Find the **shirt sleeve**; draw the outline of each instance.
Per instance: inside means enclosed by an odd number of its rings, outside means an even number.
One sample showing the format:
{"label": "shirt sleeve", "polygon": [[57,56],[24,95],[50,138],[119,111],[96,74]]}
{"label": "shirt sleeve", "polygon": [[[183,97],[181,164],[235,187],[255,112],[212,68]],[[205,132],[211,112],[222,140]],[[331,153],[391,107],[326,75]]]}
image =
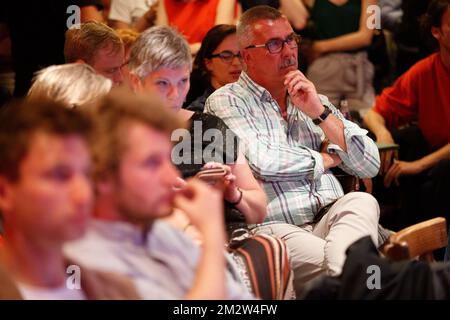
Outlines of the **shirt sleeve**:
{"label": "shirt sleeve", "polygon": [[342,150],[342,148],[335,144],[329,144],[328,148],[328,152],[338,154],[342,161],[341,165],[339,167],[350,174],[362,178],[367,178],[377,176],[380,166],[380,160],[378,148],[373,140],[367,136],[368,131],[359,127],[357,124],[345,119],[341,112],[335,108],[329,100],[325,96],[319,95],[322,103],[328,106],[336,117],[342,121],[344,126],[344,137],[347,149],[347,151]]}
{"label": "shirt sleeve", "polygon": [[315,180],[320,178],[324,171],[322,156],[316,151],[306,147],[290,145],[287,140],[280,141],[268,132],[269,128],[266,127],[265,123],[257,118],[249,103],[244,99],[236,94],[229,92],[219,92],[217,91],[208,98],[205,107],[205,112],[213,114],[221,118],[236,134],[239,138],[241,151],[246,157],[253,172],[259,179],[266,181],[297,181],[301,179]]}
{"label": "shirt sleeve", "polygon": [[416,77],[415,79],[416,70],[414,67],[404,74],[395,82],[393,86],[386,88],[376,99],[374,111],[378,113],[384,118],[387,127],[394,128],[400,125],[404,124],[413,119],[417,112],[418,99],[416,85]]}

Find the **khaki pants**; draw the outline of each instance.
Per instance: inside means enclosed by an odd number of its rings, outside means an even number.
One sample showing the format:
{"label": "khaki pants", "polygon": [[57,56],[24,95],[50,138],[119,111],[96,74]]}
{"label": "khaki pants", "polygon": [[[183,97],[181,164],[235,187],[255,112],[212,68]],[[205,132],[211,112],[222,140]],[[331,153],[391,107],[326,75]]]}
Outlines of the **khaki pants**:
{"label": "khaki pants", "polygon": [[340,274],[346,257],[345,250],[355,241],[369,234],[377,247],[378,245],[378,231],[379,207],[375,198],[368,193],[356,192],[351,192],[338,200],[317,224],[300,227],[294,225],[282,223],[263,226],[253,229],[253,233],[266,233],[276,235],[285,241],[289,251],[291,267],[294,272],[294,286],[298,297],[305,283],[325,271],[329,275],[335,276]]}

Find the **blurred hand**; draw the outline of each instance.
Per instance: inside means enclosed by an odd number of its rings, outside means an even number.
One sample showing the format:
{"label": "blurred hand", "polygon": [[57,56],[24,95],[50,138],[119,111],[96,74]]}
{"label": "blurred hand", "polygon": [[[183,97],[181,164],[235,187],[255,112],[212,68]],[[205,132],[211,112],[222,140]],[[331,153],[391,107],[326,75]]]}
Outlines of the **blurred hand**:
{"label": "blurred hand", "polygon": [[421,164],[420,160],[412,161],[413,162],[399,161],[394,158],[393,164],[388,171],[385,176],[384,181],[384,186],[389,187],[394,180],[397,186],[399,183],[399,177],[403,175],[414,175],[421,172],[425,169]]}
{"label": "blurred hand", "polygon": [[[203,167],[203,169],[207,169],[220,168],[225,169],[226,173],[223,179],[223,183],[221,187],[223,188],[223,193],[224,199],[228,201],[233,203],[237,201],[240,197],[240,193],[237,187],[236,182],[236,176],[232,172],[231,167],[217,162],[207,162]],[[219,187],[220,189],[220,184]]]}
{"label": "blurred hand", "polygon": [[178,190],[183,189],[187,184],[187,182],[183,179],[179,177],[178,176],[174,185],[173,184],[173,189]]}
{"label": "blurred hand", "polygon": [[220,191],[210,187],[205,183],[197,179],[189,179],[183,189],[179,191],[174,200],[174,204],[175,208],[182,210],[188,217],[192,225],[194,225],[203,234],[210,228],[215,231],[217,226],[222,230],[224,229],[223,204],[223,196]]}

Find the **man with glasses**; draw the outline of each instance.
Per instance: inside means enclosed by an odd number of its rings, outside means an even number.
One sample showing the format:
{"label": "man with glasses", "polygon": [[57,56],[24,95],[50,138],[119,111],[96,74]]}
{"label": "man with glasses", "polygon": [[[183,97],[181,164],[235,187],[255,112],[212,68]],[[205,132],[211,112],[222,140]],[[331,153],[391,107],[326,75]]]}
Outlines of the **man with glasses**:
{"label": "man with glasses", "polygon": [[349,245],[363,236],[370,235],[376,246],[378,242],[377,232],[379,213],[377,201],[368,193],[354,192],[344,195],[342,188],[329,169],[338,166],[353,175],[363,178],[375,176],[379,169],[379,155],[375,143],[366,136],[367,131],[346,120],[325,96],[318,95],[314,86],[298,69],[297,61],[299,38],[294,32],[286,17],[276,10],[266,6],[257,6],[242,14],[237,27],[237,39],[245,70],[237,82],[225,86],[213,93],[206,103],[205,110],[220,117],[239,136],[243,150],[256,177],[261,181],[268,196],[268,214],[264,224],[253,226],[253,232],[275,234],[284,239],[290,251],[296,291],[300,294],[305,282],[323,272],[332,275],[339,275],[345,260],[345,252]]}

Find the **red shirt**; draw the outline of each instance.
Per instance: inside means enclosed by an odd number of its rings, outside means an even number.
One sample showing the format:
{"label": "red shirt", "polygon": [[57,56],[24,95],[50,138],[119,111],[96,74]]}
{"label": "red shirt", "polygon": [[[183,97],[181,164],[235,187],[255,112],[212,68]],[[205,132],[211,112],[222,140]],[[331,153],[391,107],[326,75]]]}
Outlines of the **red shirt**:
{"label": "red shirt", "polygon": [[436,53],[418,62],[400,77],[397,80],[392,87],[386,88],[377,98],[374,110],[381,115],[385,120],[388,128],[396,127],[413,119],[418,119],[418,125],[422,132],[432,151],[442,147],[450,142],[450,71],[445,68],[438,53]]}
{"label": "red shirt", "polygon": [[169,0],[164,0],[165,7],[169,24],[185,35],[187,40],[190,44],[202,41],[207,32],[215,25],[216,14],[219,0],[202,0],[183,2],[185,1]]}

